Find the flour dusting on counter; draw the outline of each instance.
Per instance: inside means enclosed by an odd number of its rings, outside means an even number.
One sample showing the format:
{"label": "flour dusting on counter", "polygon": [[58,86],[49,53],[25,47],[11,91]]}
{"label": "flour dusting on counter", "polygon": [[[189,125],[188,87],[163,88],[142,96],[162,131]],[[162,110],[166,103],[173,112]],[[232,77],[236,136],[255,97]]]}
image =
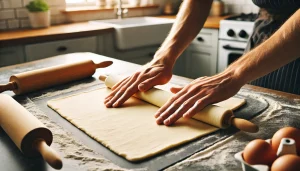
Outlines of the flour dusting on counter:
{"label": "flour dusting on counter", "polygon": [[197,170],[214,171],[218,170],[239,171],[242,169],[240,163],[234,158],[234,154],[238,152],[243,150],[247,143],[254,139],[268,139],[279,129],[286,126],[292,126],[300,128],[300,125],[296,122],[300,123],[300,100],[289,100],[285,98],[263,93],[252,92],[248,90],[243,89],[238,93],[245,96],[256,96],[256,98],[262,100],[266,100],[269,104],[268,109],[258,116],[251,120],[260,127],[260,131],[254,134],[242,132],[239,132],[232,136],[224,140],[219,142],[200,152],[195,154],[187,159],[176,164],[165,170],[171,171],[178,170]]}
{"label": "flour dusting on counter", "polygon": [[38,108],[33,102],[26,98],[27,99],[18,100],[25,108],[35,116],[51,130],[53,134],[53,142],[51,146],[53,148],[63,157],[64,164],[71,165],[80,170],[103,171],[103,170],[116,171],[124,171],[127,169],[123,169],[117,166],[110,161],[106,159],[100,154],[97,153],[84,145],[78,140],[70,133],[60,126],[54,122],[49,119],[47,115]]}

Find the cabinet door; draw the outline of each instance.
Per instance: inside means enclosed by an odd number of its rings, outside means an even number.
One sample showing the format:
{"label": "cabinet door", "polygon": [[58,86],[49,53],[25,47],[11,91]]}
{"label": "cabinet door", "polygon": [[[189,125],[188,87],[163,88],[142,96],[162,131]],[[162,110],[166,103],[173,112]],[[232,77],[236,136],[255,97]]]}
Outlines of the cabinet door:
{"label": "cabinet door", "polygon": [[5,66],[17,64],[25,62],[25,58],[23,50],[23,46],[16,46],[14,47],[10,47],[0,48],[0,67]]}
{"label": "cabinet door", "polygon": [[185,76],[183,77],[187,76],[186,69],[187,52],[185,52],[187,51],[183,52],[177,60],[174,66],[173,70],[173,74],[181,76]]}
{"label": "cabinet door", "polygon": [[187,77],[192,78],[196,78],[204,76],[209,76],[213,75],[212,70],[211,68],[214,67],[215,68],[216,63],[215,65],[212,61],[212,57],[210,53],[201,52],[195,51],[188,51],[187,54],[187,62],[186,69]]}
{"label": "cabinet door", "polygon": [[151,61],[153,59],[148,56],[143,56],[145,57],[139,57],[127,60],[129,62],[141,65],[143,65]]}
{"label": "cabinet door", "polygon": [[95,37],[83,37],[85,38],[71,39],[67,40],[55,41],[43,43],[26,45],[25,50],[27,61],[31,61],[59,55],[64,54],[78,52],[92,52],[96,53],[97,49],[97,38]]}

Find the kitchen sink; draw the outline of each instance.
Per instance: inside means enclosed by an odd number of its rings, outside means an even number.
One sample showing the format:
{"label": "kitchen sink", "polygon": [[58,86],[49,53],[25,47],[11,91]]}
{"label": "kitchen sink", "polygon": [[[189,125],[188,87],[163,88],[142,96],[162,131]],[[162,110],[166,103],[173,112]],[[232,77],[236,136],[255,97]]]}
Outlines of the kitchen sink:
{"label": "kitchen sink", "polygon": [[115,19],[90,21],[91,24],[104,24],[109,25],[115,28],[116,32],[115,33],[116,45],[118,49],[123,50],[136,48],[141,47],[154,45],[158,45],[162,43],[168,34],[171,28],[174,21],[173,19],[169,19],[153,17],[135,17],[133,18]]}

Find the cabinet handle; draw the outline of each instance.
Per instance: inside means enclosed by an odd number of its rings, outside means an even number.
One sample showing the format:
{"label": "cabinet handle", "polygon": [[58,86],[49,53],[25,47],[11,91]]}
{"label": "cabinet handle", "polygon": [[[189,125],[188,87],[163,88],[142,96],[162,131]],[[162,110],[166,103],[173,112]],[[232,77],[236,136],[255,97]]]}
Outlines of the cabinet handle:
{"label": "cabinet handle", "polygon": [[223,48],[228,50],[232,50],[243,51],[245,50],[245,48],[233,47],[229,45],[224,45]]}
{"label": "cabinet handle", "polygon": [[148,56],[152,58],[155,54],[155,52],[151,52],[147,55],[150,55]]}
{"label": "cabinet handle", "polygon": [[56,49],[58,52],[63,52],[67,50],[68,48],[64,46],[61,46]]}
{"label": "cabinet handle", "polygon": [[197,40],[200,42],[204,42],[204,39],[201,37],[197,37]]}

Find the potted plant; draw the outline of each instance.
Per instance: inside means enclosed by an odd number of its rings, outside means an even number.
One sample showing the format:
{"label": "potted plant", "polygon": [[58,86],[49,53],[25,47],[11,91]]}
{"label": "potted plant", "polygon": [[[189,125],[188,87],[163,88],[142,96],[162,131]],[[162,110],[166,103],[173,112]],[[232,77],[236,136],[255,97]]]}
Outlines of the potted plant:
{"label": "potted plant", "polygon": [[43,0],[34,0],[30,2],[29,3],[26,7],[29,12],[29,14],[28,12],[30,22],[32,27],[34,28],[49,27],[50,25],[50,12],[48,4]]}

